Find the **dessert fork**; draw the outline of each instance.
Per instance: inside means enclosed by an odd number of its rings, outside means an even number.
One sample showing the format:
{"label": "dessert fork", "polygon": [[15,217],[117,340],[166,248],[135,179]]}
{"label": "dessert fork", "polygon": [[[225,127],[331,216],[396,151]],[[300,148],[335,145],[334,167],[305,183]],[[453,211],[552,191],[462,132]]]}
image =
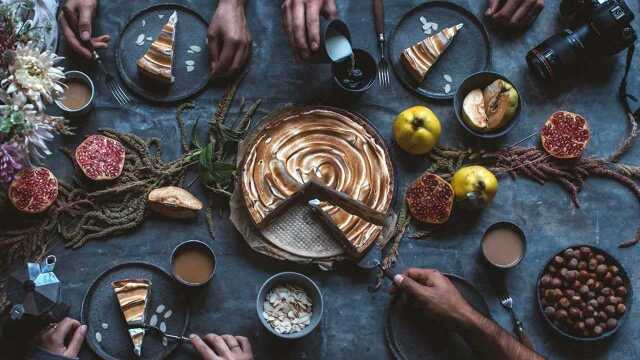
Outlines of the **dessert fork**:
{"label": "dessert fork", "polygon": [[138,326],[148,330],[152,330],[169,339],[177,341],[181,343],[190,343],[191,339],[187,337],[169,334],[163,331],[159,328],[155,326],[148,324],[144,324],[140,326]]}
{"label": "dessert fork", "polygon": [[499,295],[498,298],[502,306],[508,310],[511,316],[516,334],[520,342],[529,348],[533,350],[533,344],[526,334],[524,332],[523,324],[517,317],[513,309],[513,301],[512,297],[508,293],[506,289],[505,289],[503,294]]}
{"label": "dessert fork", "polygon": [[96,51],[97,50],[92,50],[92,58],[98,65],[98,67],[103,74],[107,88],[110,90],[113,96],[120,105],[125,105],[131,101],[129,97],[119,84],[114,76],[106,69],[102,62],[100,57]]}
{"label": "dessert fork", "polygon": [[389,66],[385,56],[385,46],[384,23],[384,7],[383,0],[373,0],[373,11],[374,15],[375,29],[379,46],[380,59],[378,63],[378,77],[380,85],[384,87],[389,87],[390,83],[389,78]]}

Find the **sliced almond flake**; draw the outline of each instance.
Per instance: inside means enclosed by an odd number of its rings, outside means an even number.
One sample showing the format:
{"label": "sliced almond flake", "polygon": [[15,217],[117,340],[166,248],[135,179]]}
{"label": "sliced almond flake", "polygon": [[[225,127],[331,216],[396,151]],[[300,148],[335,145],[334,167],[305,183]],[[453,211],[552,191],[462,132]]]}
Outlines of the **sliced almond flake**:
{"label": "sliced almond flake", "polygon": [[146,37],[147,42],[148,41],[152,41],[154,39],[151,37]]}
{"label": "sliced almond flake", "polygon": [[187,51],[189,54],[193,54],[195,53],[191,50],[187,50]]}
{"label": "sliced almond flake", "polygon": [[165,15],[163,14],[159,14],[158,17],[159,19],[163,19]]}
{"label": "sliced almond flake", "polygon": [[143,19],[141,23],[142,27],[145,27],[146,23],[146,20]]}
{"label": "sliced almond flake", "polygon": [[106,323],[102,323],[101,325],[103,329],[106,329],[104,330],[108,329],[109,325]]}
{"label": "sliced almond flake", "polygon": [[186,60],[185,63],[187,65],[193,66],[195,63],[195,61],[191,60]]}
{"label": "sliced almond flake", "polygon": [[451,86],[450,84],[446,84],[445,86],[444,84],[444,90],[446,94],[447,92],[447,94],[451,92]]}
{"label": "sliced almond flake", "polygon": [[419,19],[420,22],[425,25],[427,24],[427,21],[425,17],[423,16],[422,15]]}
{"label": "sliced almond flake", "polygon": [[168,341],[166,337],[163,337],[162,340],[162,345],[166,347],[168,345]]}
{"label": "sliced almond flake", "polygon": [[166,308],[164,304],[159,305],[156,309],[156,313],[160,314],[160,313],[164,312],[165,308]]}
{"label": "sliced almond flake", "polygon": [[156,326],[158,322],[158,318],[156,314],[153,314],[149,322],[149,325],[154,326]]}
{"label": "sliced almond flake", "polygon": [[172,310],[169,310],[164,314],[164,318],[167,319],[172,316],[173,313]]}
{"label": "sliced almond flake", "polygon": [[139,34],[136,40],[136,44],[140,46],[140,45],[144,44],[145,34],[141,33],[143,34]]}
{"label": "sliced almond flake", "polygon": [[99,344],[102,340],[102,334],[100,332],[96,332],[95,335],[96,340]]}
{"label": "sliced almond flake", "polygon": [[452,82],[452,79],[451,75],[447,74],[444,74],[443,76],[445,80],[446,81],[450,83]]}
{"label": "sliced almond flake", "polygon": [[201,51],[201,47],[196,45],[192,45],[189,47],[189,51],[190,50],[194,52],[199,53]]}
{"label": "sliced almond flake", "polygon": [[167,329],[166,324],[165,322],[161,322],[159,327],[160,329],[163,333],[166,332]]}
{"label": "sliced almond flake", "polygon": [[187,66],[186,68],[187,72],[191,72],[193,71],[195,67],[193,66]]}

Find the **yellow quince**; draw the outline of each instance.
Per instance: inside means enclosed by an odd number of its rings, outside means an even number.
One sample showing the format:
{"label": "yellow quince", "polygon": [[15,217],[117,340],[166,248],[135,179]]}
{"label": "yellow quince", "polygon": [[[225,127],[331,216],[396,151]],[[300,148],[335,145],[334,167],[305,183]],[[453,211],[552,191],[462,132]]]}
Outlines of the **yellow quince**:
{"label": "yellow quince", "polygon": [[404,150],[415,155],[420,155],[428,153],[438,143],[441,132],[441,127],[440,122],[436,115],[428,108],[423,106],[415,106],[402,111],[395,119],[393,129],[395,141]]}
{"label": "yellow quince", "polygon": [[495,175],[485,167],[476,165],[462,167],[454,174],[451,182],[456,199],[460,201],[470,202],[472,206],[485,207],[492,201],[498,189],[498,181]]}

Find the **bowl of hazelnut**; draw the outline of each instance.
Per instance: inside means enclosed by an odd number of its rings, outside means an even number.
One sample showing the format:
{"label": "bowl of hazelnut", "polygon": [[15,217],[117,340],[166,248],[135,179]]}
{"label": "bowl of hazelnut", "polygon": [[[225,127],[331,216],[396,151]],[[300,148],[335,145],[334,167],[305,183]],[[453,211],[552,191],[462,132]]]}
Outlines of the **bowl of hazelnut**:
{"label": "bowl of hazelnut", "polygon": [[593,246],[579,245],[567,248],[553,256],[545,266],[538,279],[537,286],[537,297],[539,308],[543,317],[552,329],[563,336],[578,341],[598,341],[613,335],[620,327],[630,309],[632,302],[632,289],[628,275],[617,260],[603,250]]}

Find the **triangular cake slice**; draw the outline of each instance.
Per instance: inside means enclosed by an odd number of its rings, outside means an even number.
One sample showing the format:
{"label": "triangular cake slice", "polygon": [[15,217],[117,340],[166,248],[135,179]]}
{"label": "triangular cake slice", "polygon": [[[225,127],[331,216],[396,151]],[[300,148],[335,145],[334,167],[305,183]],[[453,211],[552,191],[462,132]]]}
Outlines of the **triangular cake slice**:
{"label": "triangular cake slice", "polygon": [[401,56],[402,63],[407,71],[414,79],[418,83],[422,83],[427,73],[430,69],[438,60],[452,42],[458,32],[463,27],[463,23],[454,26],[446,28],[434,35],[429,37],[410,47],[402,51]]}
{"label": "triangular cake slice", "polygon": [[177,12],[174,11],[167,22],[163,27],[160,33],[145,54],[137,62],[139,71],[144,75],[160,82],[169,84],[173,83],[175,78],[172,74],[172,70],[174,54],[175,44],[176,25],[178,20]]}
{"label": "triangular cake slice", "polygon": [[[134,353],[140,358],[142,351],[142,344],[145,333],[143,326],[145,323],[145,312],[148,302],[150,293],[151,281],[144,279],[124,279],[112,282],[112,286],[120,307],[121,311],[128,326],[128,331],[132,341]],[[141,326],[140,328],[130,326]]]}

